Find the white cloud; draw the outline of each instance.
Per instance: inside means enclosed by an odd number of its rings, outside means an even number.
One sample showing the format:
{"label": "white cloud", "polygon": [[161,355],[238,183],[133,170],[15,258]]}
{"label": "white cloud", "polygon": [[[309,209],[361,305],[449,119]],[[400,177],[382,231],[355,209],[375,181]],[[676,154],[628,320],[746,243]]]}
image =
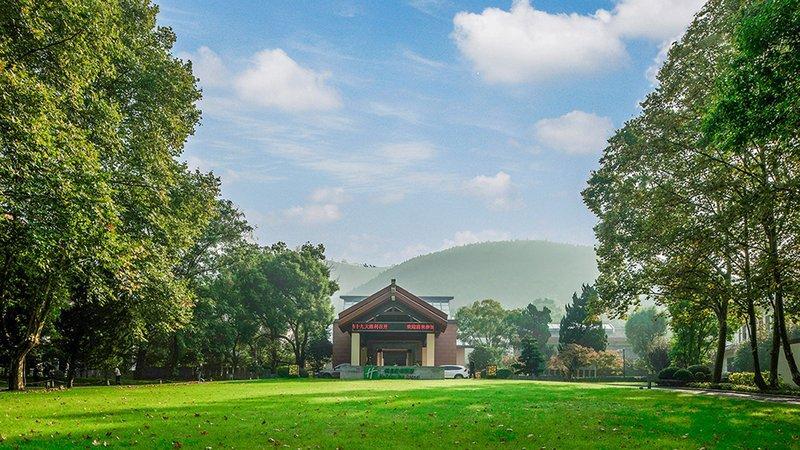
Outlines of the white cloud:
{"label": "white cloud", "polygon": [[264,107],[272,107],[292,111],[315,110],[325,110],[337,108],[341,105],[339,93],[333,88],[326,84],[327,74],[319,73],[302,67],[281,49],[259,51],[253,58],[253,65],[235,78],[234,86],[240,98],[245,101]]}
{"label": "white cloud", "polygon": [[341,212],[338,205],[334,204],[311,204],[303,206],[295,206],[285,211],[285,218],[297,220],[304,224],[313,225],[329,223],[337,221],[342,217]]}
{"label": "white cloud", "polygon": [[378,102],[370,102],[368,106],[369,111],[378,116],[385,117],[391,117],[399,119],[412,124],[419,124],[420,121],[418,116],[414,111],[400,107]]}
{"label": "white cloud", "polygon": [[460,12],[455,16],[453,37],[460,51],[489,82],[516,83],[542,80],[562,75],[585,74],[616,67],[627,58],[624,39],[643,38],[659,42],[675,39],[681,35],[703,3],[703,0],[620,0],[611,11],[601,9],[592,14],[553,14],[537,9],[527,0],[515,0],[509,11],[496,8],[487,8],[481,13]]}
{"label": "white cloud", "polygon": [[694,16],[705,4],[706,0],[621,0],[614,8],[610,15],[610,26],[622,36],[649,39],[655,41],[662,41],[673,40],[681,35],[686,28],[691,22]]}
{"label": "white cloud", "polygon": [[435,155],[436,151],[434,147],[430,144],[425,142],[409,142],[407,143],[389,144],[384,146],[379,150],[379,154],[393,162],[404,164],[430,159]]}
{"label": "white cloud", "polygon": [[535,134],[538,141],[543,146],[569,154],[590,154],[602,150],[606,145],[606,141],[613,131],[613,124],[611,119],[582,111],[573,111],[559,117],[539,120],[535,125]]}
{"label": "white cloud", "polygon": [[194,53],[181,53],[178,55],[181,59],[190,60],[192,63],[193,74],[200,79],[200,84],[204,87],[215,87],[224,86],[227,82],[229,78],[229,73],[222,60],[213,50],[206,46],[202,46]]}
{"label": "white cloud", "polygon": [[508,210],[519,206],[521,202],[511,181],[511,176],[502,171],[493,176],[480,175],[473,178],[466,183],[465,187],[467,192],[472,195],[485,201],[488,207],[495,210]]}
{"label": "white cloud", "polygon": [[454,17],[454,38],[460,50],[473,64],[486,80],[493,82],[515,83],[545,79],[566,73],[590,73],[617,63],[627,57],[624,46],[615,33],[599,17],[574,14],[551,14],[536,9],[526,0],[516,0],[509,12],[496,8],[487,8],[480,14],[461,12]]}
{"label": "white cloud", "polygon": [[403,51],[403,56],[410,61],[420,65],[435,69],[441,69],[447,66],[442,62],[427,58],[421,55],[410,50],[407,49]]}
{"label": "white cloud", "polygon": [[331,186],[326,188],[321,188],[314,190],[310,196],[311,201],[318,203],[326,203],[339,204],[348,202],[350,200],[350,196],[345,192],[344,188],[340,187],[332,188]]}

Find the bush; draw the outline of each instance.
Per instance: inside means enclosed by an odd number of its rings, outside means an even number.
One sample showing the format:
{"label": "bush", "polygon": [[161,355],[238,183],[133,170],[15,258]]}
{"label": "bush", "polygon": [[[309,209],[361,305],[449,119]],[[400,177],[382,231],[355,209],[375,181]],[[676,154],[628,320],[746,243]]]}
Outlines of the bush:
{"label": "bush", "polygon": [[711,370],[708,366],[704,365],[692,365],[688,367],[687,366],[687,370],[693,374],[700,372],[704,373],[709,378],[711,374]]}
{"label": "bush", "polygon": [[497,370],[496,374],[496,378],[503,379],[509,379],[512,377],[513,373],[510,369],[504,368],[502,368]]}
{"label": "bush", "polygon": [[[276,376],[282,378],[295,378],[298,376],[289,376],[289,365],[283,365],[276,368]],[[307,370],[301,367],[300,371],[299,378],[306,378],[310,375]]]}
{"label": "bush", "polygon": [[663,380],[667,380],[674,379],[675,372],[679,369],[675,367],[666,367],[659,372],[658,377],[659,379]]}
{"label": "bush", "polygon": [[[755,386],[755,372],[733,372],[728,374],[728,378],[730,383],[734,385],[747,386]],[[762,376],[766,379],[768,379],[769,375],[768,373],[762,373]]]}
{"label": "bush", "polygon": [[693,376],[691,372],[685,369],[678,369],[678,370],[674,372],[673,379],[680,381],[687,382],[691,381],[693,380]]}
{"label": "bush", "polygon": [[709,379],[709,375],[706,373],[702,371],[698,371],[694,373],[694,380],[697,381],[701,382],[706,381]]}

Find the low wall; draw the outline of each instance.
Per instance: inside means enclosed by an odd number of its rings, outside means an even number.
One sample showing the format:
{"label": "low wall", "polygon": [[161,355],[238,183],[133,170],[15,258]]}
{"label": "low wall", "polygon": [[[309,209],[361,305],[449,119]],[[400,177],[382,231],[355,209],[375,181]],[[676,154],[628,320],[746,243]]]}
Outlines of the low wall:
{"label": "low wall", "polygon": [[[781,378],[784,382],[790,385],[793,385],[791,374],[785,355],[782,347],[779,354],[778,372]],[[800,366],[800,342],[792,342],[791,347],[794,358]]]}
{"label": "low wall", "polygon": [[340,370],[340,379],[418,379],[423,380],[444,379],[444,369],[441,367],[417,366],[349,366]]}

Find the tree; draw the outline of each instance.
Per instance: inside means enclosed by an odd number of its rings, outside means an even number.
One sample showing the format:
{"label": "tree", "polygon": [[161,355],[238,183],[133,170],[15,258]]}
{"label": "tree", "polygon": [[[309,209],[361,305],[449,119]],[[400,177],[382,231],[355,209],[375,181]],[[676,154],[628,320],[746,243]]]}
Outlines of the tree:
{"label": "tree", "polygon": [[574,292],[571,304],[566,305],[566,313],[560,323],[559,346],[563,347],[569,344],[576,344],[580,346],[591,348],[598,351],[606,349],[607,337],[600,320],[591,314],[588,306],[597,300],[597,291],[591,286],[583,285],[580,297]]}
{"label": "tree", "polygon": [[534,303],[544,303],[538,300],[533,303],[528,304],[526,308],[522,309],[516,309],[509,311],[506,321],[515,329],[511,343],[514,348],[521,349],[524,340],[530,338],[535,340],[538,346],[539,352],[547,358],[551,352],[547,344],[550,336],[549,324],[551,320],[551,312],[549,308],[543,307],[539,311]]}
{"label": "tree", "polygon": [[592,348],[573,343],[568,343],[560,347],[558,354],[551,357],[548,366],[551,370],[559,371],[565,376],[567,380],[571,380],[578,369],[589,366],[594,363],[598,353]]}
{"label": "tree", "polygon": [[305,244],[296,250],[291,250],[282,242],[262,251],[255,259],[254,263],[242,273],[239,281],[241,285],[240,291],[246,306],[257,318],[272,340],[281,340],[290,347],[296,362],[301,368],[305,366],[311,339],[330,326],[333,321],[333,309],[329,297],[338,289],[338,285],[330,279],[330,270],[324,259],[324,246]]}
{"label": "tree", "polygon": [[625,325],[625,333],[628,341],[635,353],[645,360],[651,372],[655,373],[659,370],[652,366],[650,362],[659,360],[651,358],[651,352],[663,348],[662,344],[666,335],[667,329],[667,320],[663,313],[659,313],[655,307],[650,307],[641,309],[630,315]]}
{"label": "tree", "polygon": [[470,353],[468,357],[469,362],[474,366],[475,371],[483,371],[488,365],[495,364],[499,362],[503,352],[495,348],[492,348],[480,346],[476,346]]}
{"label": "tree", "polygon": [[698,14],[680,42],[671,47],[667,60],[659,72],[659,85],[642,104],[642,114],[629,122],[612,137],[601,161],[601,168],[593,173],[583,199],[600,220],[596,228],[600,274],[597,283],[600,294],[596,309],[617,316],[623,315],[645,297],[667,306],[674,302],[692,302],[695,309],[712,313],[717,325],[714,380],[720,382],[731,303],[741,292],[739,280],[747,260],[744,251],[750,244],[748,213],[731,199],[749,197],[740,189],[731,189],[741,185],[739,174],[731,170],[724,157],[713,150],[703,138],[703,117],[716,81],[731,54],[731,37],[738,11],[745,0],[711,0]]}
{"label": "tree", "polygon": [[520,354],[517,358],[517,362],[513,366],[517,374],[528,375],[532,377],[539,376],[544,369],[545,358],[541,351],[537,340],[532,337],[524,337],[520,344]]}
{"label": "tree", "polygon": [[[800,240],[798,233],[798,195],[800,191],[800,176],[797,137],[800,124],[800,83],[797,76],[800,67],[800,4],[791,0],[768,0],[749,4],[738,22],[734,37],[735,53],[725,73],[720,77],[712,104],[705,119],[705,131],[711,146],[725,156],[727,165],[741,175],[743,190],[749,199],[747,214],[755,221],[753,232],[760,232],[763,252],[762,266],[767,276],[776,327],[794,383],[800,385],[800,372],[793,356],[786,325],[786,297],[796,294],[796,273],[788,268],[796,265]],[[751,350],[756,373],[756,382],[762,390],[766,386],[759,371],[758,342],[753,302],[748,307]]]}
{"label": "tree", "polygon": [[320,333],[312,338],[311,342],[309,345],[308,355],[307,359],[310,366],[310,369],[316,372],[322,369],[326,363],[331,361],[333,345],[328,338],[327,331],[324,333]]}
{"label": "tree", "polygon": [[693,365],[708,364],[713,354],[717,335],[718,335],[716,318],[707,308],[698,307],[696,302],[690,301],[674,301],[669,303],[668,308],[671,317],[670,324],[672,332],[669,349],[670,360],[676,367],[687,367]]}
{"label": "tree", "polygon": [[459,309],[455,315],[459,325],[459,338],[470,345],[504,350],[508,348],[514,330],[507,320],[508,313],[498,301],[491,299],[485,299]]}
{"label": "tree", "polygon": [[9,356],[10,389],[24,389],[25,356],[42,341],[42,333],[63,307],[99,298],[129,306],[136,326],[132,331],[139,337],[146,326],[173,330],[186,322],[192,301],[191,294],[175,276],[176,256],[189,245],[204,225],[218,186],[215,178],[187,172],[186,166],[176,160],[200,116],[195,104],[200,96],[189,66],[169,54],[175,37],[169,29],[156,27],[156,8],[145,2],[108,2],[89,0],[79,4],[58,1],[44,9],[27,0],[4,6],[4,19],[0,28],[0,152],[0,344]]}

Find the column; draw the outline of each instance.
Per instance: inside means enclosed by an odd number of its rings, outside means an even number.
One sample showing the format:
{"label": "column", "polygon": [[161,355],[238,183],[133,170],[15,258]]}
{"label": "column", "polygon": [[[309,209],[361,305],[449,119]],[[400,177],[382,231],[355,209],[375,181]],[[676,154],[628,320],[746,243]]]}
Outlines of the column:
{"label": "column", "polygon": [[426,352],[425,365],[430,366],[435,366],[435,357],[434,359],[435,351],[435,333],[428,333],[426,336]]}
{"label": "column", "polygon": [[351,365],[356,366],[360,366],[360,356],[361,352],[360,339],[360,334],[358,333],[351,332]]}

